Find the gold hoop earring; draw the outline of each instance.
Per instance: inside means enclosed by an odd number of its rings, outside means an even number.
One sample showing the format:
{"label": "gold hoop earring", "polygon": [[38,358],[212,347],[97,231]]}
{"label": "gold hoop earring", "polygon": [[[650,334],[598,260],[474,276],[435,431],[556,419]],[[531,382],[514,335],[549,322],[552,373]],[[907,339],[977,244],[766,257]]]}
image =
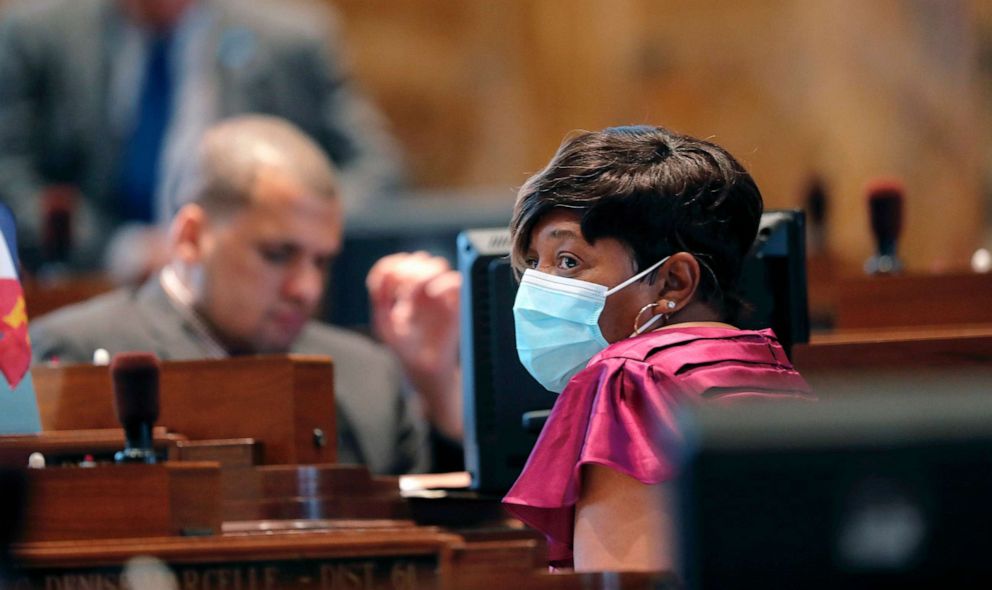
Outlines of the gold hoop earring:
{"label": "gold hoop earring", "polygon": [[[638,313],[635,317],[633,328],[634,334],[638,334],[640,329],[639,325],[641,317],[644,313],[644,312],[657,306],[657,302],[653,303],[650,303],[644,306],[640,309]],[[667,321],[667,314],[662,314],[662,325]]]}

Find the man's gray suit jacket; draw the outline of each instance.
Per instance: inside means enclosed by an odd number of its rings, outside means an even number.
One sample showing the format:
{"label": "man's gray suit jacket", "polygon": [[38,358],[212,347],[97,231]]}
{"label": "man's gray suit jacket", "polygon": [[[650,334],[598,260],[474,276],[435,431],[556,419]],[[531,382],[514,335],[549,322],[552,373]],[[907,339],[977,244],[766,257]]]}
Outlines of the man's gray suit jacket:
{"label": "man's gray suit jacket", "polygon": [[[115,0],[21,0],[7,3],[0,17],[0,201],[11,207],[17,217],[22,260],[31,268],[41,259],[42,207],[40,192],[47,185],[66,184],[77,187],[84,197],[73,218],[74,241],[71,265],[81,268],[97,265],[106,241],[121,222],[116,193],[119,161],[124,140],[114,129],[110,87],[111,69],[122,19]],[[397,149],[375,108],[356,92],[342,68],[334,44],[339,42],[327,4],[252,0],[196,0],[206,6],[199,14],[210,14],[207,45],[203,57],[214,76],[216,91],[215,115],[220,118],[252,112],[279,116],[296,124],[325,149],[338,169],[345,199],[362,199],[395,189],[401,175]],[[158,206],[167,219],[186,194],[166,195],[177,202]]]}
{"label": "man's gray suit jacket", "polygon": [[[332,356],[335,366],[335,389],[340,462],[345,463],[364,463],[375,474],[396,474],[428,470],[430,462],[426,425],[410,402],[408,393],[402,385],[402,372],[390,353],[367,338],[358,334],[313,321],[308,323],[290,352]],[[196,331],[170,301],[156,277],[137,289],[122,289],[51,313],[30,323],[30,334],[35,362],[57,359],[61,362],[91,362],[95,350],[102,347],[112,354],[130,351],[152,351],[163,360],[186,360],[210,357],[209,350]]]}

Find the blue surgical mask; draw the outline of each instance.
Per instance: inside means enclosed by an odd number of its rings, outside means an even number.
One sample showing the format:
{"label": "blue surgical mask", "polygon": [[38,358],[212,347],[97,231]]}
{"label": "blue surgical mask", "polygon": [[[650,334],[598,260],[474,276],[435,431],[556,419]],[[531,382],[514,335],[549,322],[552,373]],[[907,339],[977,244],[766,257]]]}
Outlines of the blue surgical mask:
{"label": "blue surgical mask", "polygon": [[[520,283],[513,308],[518,356],[522,364],[541,385],[553,392],[560,393],[572,377],[583,368],[595,354],[606,348],[609,344],[603,336],[598,323],[607,297],[636,282],[666,261],[667,257],[611,289],[600,284],[552,275],[532,269],[525,270]],[[639,334],[658,321],[664,315],[658,314],[647,321],[631,335]]]}

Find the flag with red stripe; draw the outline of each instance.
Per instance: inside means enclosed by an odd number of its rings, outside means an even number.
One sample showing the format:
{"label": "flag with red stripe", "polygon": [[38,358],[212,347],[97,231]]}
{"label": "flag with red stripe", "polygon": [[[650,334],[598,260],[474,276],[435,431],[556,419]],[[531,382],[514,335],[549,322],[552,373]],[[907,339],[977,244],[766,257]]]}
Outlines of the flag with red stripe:
{"label": "flag with red stripe", "polygon": [[11,389],[16,388],[29,368],[31,359],[31,351],[28,330],[28,324],[23,293],[6,239],[0,239],[0,369]]}

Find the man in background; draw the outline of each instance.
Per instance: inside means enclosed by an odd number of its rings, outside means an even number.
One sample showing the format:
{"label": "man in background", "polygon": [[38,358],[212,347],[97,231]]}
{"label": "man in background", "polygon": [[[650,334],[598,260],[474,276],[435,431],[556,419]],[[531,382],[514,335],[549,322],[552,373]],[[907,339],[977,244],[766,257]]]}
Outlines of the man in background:
{"label": "man in background", "polygon": [[342,241],[342,205],[333,168],[319,147],[288,122],[257,115],[237,117],[217,124],[206,133],[197,152],[189,203],[180,208],[169,229],[169,264],[140,288],[122,289],[34,320],[30,330],[36,361],[88,362],[98,348],[113,353],[138,350],[150,351],[165,359],[221,358],[233,355],[288,352],[331,355],[334,359],[340,460],[367,464],[374,473],[401,473],[428,469],[427,425],[453,441],[461,438],[460,386],[457,373],[457,306],[459,278],[443,261],[424,255],[389,257],[370,277],[379,328],[394,355],[363,337],[310,319],[321,300],[330,261],[338,255]]}
{"label": "man in background", "polygon": [[396,149],[376,112],[352,87],[331,44],[339,38],[325,4],[261,0],[23,0],[6,5],[0,27],[0,200],[11,207],[18,219],[22,260],[30,270],[49,262],[75,269],[93,269],[100,263],[109,237],[124,223],[166,223],[181,204],[186,167],[202,132],[213,122],[232,115],[255,112],[277,115],[294,123],[317,141],[339,170],[341,194],[347,206],[395,188],[400,175]]}

